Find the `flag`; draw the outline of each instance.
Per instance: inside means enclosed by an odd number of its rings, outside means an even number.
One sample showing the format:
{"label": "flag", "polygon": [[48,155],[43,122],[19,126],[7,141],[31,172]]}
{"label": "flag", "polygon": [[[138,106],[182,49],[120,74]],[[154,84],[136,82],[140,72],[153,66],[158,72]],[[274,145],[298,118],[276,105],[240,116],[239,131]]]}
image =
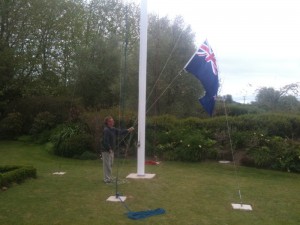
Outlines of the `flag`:
{"label": "flag", "polygon": [[215,56],[206,39],[203,43],[190,59],[186,65],[185,64],[184,70],[196,76],[196,78],[200,80],[205,90],[205,94],[199,101],[207,113],[211,116],[213,112],[217,95],[219,85],[218,76],[218,69]]}

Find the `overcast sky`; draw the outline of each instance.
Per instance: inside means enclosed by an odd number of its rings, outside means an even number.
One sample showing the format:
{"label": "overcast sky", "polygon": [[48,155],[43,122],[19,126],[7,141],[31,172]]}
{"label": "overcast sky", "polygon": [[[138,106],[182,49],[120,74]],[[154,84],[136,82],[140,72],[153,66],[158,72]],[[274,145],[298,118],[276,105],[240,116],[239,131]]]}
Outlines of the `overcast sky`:
{"label": "overcast sky", "polygon": [[[161,17],[168,15],[170,19],[177,15],[181,15],[186,23],[191,25],[192,29],[196,35],[196,44],[200,45],[206,38],[215,52],[220,73],[219,77],[221,84],[219,95],[232,94],[234,101],[245,102],[249,102],[254,100],[255,90],[264,87],[272,87],[278,90],[279,88],[292,83],[300,82],[300,11],[299,0],[185,0],[148,0],[148,13],[153,13],[157,14]],[[135,0],[138,4],[141,1]]]}

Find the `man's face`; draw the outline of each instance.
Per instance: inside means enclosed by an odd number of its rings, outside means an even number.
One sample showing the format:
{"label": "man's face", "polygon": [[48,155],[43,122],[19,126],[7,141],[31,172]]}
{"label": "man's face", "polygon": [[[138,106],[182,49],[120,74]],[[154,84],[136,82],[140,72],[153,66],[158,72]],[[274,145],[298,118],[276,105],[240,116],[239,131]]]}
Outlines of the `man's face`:
{"label": "man's face", "polygon": [[108,121],[107,119],[107,126],[109,127],[113,127],[114,125],[114,120],[113,119],[109,119]]}

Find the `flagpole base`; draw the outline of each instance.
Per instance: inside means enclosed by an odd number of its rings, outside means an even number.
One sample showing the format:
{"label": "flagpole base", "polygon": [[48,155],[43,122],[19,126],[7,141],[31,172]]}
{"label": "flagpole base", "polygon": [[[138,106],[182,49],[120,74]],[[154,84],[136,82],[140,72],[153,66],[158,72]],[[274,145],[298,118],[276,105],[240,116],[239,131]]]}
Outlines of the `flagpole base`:
{"label": "flagpole base", "polygon": [[148,174],[140,175],[136,173],[132,173],[130,174],[125,178],[138,179],[150,179],[154,178],[156,174]]}
{"label": "flagpole base", "polygon": [[234,210],[235,209],[248,211],[252,211],[252,206],[248,204],[237,204],[233,203],[231,204]]}
{"label": "flagpole base", "polygon": [[113,195],[115,196],[111,196],[105,201],[114,202],[124,202],[126,200],[126,196],[119,196]]}

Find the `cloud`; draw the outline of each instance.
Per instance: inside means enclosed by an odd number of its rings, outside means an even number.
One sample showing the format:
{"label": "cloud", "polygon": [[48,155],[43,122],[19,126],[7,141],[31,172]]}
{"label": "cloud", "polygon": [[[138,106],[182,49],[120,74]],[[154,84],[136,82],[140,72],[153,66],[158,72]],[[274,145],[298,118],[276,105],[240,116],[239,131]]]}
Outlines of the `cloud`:
{"label": "cloud", "polygon": [[234,100],[243,102],[245,96],[249,98],[253,101],[257,90],[263,87],[271,87],[278,89],[286,85],[299,82],[300,65],[298,60],[294,59],[290,60],[286,59],[271,58],[265,58],[259,57],[255,58],[245,57],[230,57],[219,59],[220,74],[219,75],[221,83],[220,94],[222,95],[231,94]]}

